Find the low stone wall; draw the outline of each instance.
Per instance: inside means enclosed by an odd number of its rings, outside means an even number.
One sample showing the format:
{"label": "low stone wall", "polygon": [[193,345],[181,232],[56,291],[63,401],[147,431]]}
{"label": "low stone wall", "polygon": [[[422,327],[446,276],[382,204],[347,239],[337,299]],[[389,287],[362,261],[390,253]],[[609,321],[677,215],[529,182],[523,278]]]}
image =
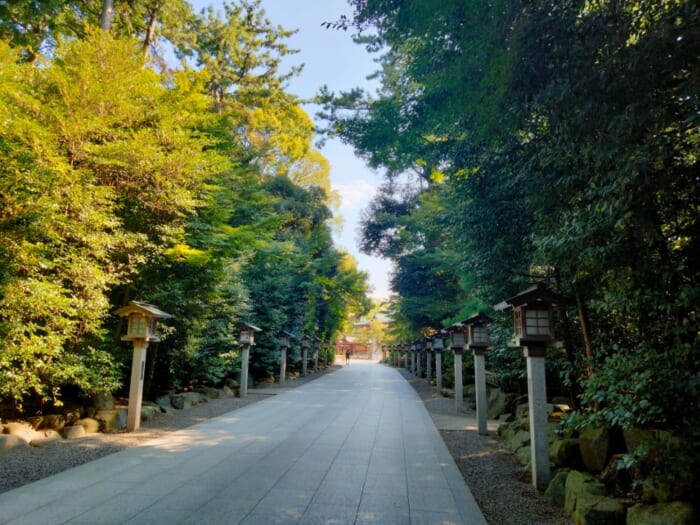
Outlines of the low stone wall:
{"label": "low stone wall", "polygon": [[[603,476],[615,459],[611,452],[611,437],[605,429],[588,428],[576,435],[562,435],[559,423],[560,418],[569,408],[562,404],[549,404],[549,425],[550,459],[554,474],[545,492],[545,498],[549,504],[562,508],[570,515],[576,525],[690,525],[698,523],[698,514],[691,503],[679,501],[642,504],[633,499],[614,497],[606,485],[597,475]],[[530,465],[530,441],[528,405],[522,404],[517,407],[514,420],[499,427],[499,434],[518,460],[529,469]]]}
{"label": "low stone wall", "polygon": [[[32,446],[39,447],[56,440],[67,439],[78,439],[90,433],[119,431],[126,428],[127,408],[123,406],[117,406],[113,398],[102,396],[95,405],[68,408],[62,413],[32,416],[22,420],[0,422],[0,455],[15,448]],[[157,398],[156,402],[143,401],[141,412],[141,421],[146,421],[206,402],[210,399],[217,399],[221,397],[234,397],[238,396],[237,383],[219,389],[204,387],[195,391],[166,394]]]}

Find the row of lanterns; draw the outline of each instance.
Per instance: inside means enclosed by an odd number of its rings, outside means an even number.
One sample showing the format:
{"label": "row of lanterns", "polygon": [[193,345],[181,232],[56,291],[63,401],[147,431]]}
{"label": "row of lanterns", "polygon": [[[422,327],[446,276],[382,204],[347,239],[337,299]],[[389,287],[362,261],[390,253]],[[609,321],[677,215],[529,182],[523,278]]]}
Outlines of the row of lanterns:
{"label": "row of lanterns", "polygon": [[[514,325],[512,346],[522,347],[527,364],[529,417],[530,421],[532,480],[537,489],[544,489],[548,484],[550,475],[545,368],[545,349],[554,342],[553,311],[569,303],[565,298],[551,291],[541,282],[534,286],[494,306],[495,310],[507,313],[512,312]],[[404,351],[405,367],[420,377],[420,352],[435,353],[436,388],[442,390],[441,369],[441,355],[447,341],[454,356],[455,408],[461,411],[463,402],[462,379],[462,353],[465,348],[472,350],[474,358],[477,416],[477,431],[483,435],[487,435],[487,416],[485,352],[491,346],[488,327],[493,320],[487,315],[479,313],[439,332],[426,340],[394,345],[382,345],[384,353],[393,352],[397,360],[399,352]],[[431,381],[431,359],[429,354],[426,373],[427,380]],[[409,367],[409,354],[412,362]]]}
{"label": "row of lanterns", "polygon": [[[133,342],[133,349],[132,370],[129,394],[129,403],[127,415],[127,431],[134,431],[139,428],[143,391],[147,347],[150,342],[158,342],[157,325],[158,320],[172,318],[173,316],[148,303],[133,301],[128,305],[115,311],[116,315],[127,318],[127,331],[121,340]],[[241,358],[241,378],[239,387],[241,397],[247,397],[250,348],[255,345],[255,334],[263,330],[249,323],[241,322],[236,325],[239,333],[238,340],[242,347]],[[318,371],[318,357],[321,340],[317,337],[310,337],[304,336],[301,341],[302,355],[302,375],[307,376],[308,351],[312,342],[314,349],[314,370]],[[280,383],[284,383],[286,375],[286,356],[292,340],[296,337],[289,332],[283,330],[276,334],[281,352],[280,367]]]}
{"label": "row of lanterns", "polygon": [[[546,347],[554,341],[552,310],[568,303],[564,298],[548,290],[544,284],[540,283],[494,306],[494,310],[513,313],[514,327],[514,346],[522,347],[527,361],[529,413],[530,420],[532,469],[533,484],[540,489],[546,487],[550,476],[548,448],[546,387],[544,358]],[[478,433],[487,434],[486,403],[486,389],[484,355],[490,345],[488,326],[493,320],[489,317],[480,313],[454,325],[425,341],[382,347],[383,352],[405,350],[405,365],[408,369],[408,355],[411,354],[411,369],[420,376],[416,363],[416,353],[424,350],[435,353],[437,389],[441,389],[441,354],[444,349],[444,339],[449,336],[451,349],[454,353],[456,409],[461,409],[463,401],[462,382],[462,352],[465,347],[473,350],[475,372]],[[128,318],[127,334],[122,339],[133,342],[134,349],[127,421],[127,431],[139,429],[147,346],[150,342],[159,340],[156,330],[157,320],[173,317],[150,304],[133,301],[114,313]],[[250,347],[254,345],[255,334],[262,329],[248,323],[239,323],[239,342],[243,347],[241,363],[241,396],[245,397],[247,393],[248,367]],[[286,375],[286,353],[294,336],[290,332],[282,331],[277,334],[281,355],[280,383]],[[315,352],[314,369],[318,370],[318,349],[321,341],[317,338],[302,337],[302,374],[306,375],[310,342],[314,342]],[[427,359],[427,373],[429,381],[431,359]]]}

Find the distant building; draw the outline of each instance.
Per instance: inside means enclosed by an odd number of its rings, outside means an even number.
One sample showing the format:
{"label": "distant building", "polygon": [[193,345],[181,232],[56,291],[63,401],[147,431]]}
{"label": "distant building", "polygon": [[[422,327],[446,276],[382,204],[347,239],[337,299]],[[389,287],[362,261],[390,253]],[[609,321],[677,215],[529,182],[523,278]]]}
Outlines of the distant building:
{"label": "distant building", "polygon": [[376,313],[371,320],[363,317],[357,321],[352,323],[352,333],[347,333],[337,340],[336,345],[336,356],[343,359],[348,349],[351,351],[353,358],[369,359],[375,356],[379,350],[378,346],[381,342],[374,341],[370,332],[372,326],[372,322],[379,322],[382,329],[386,328],[391,322],[390,318],[386,315],[382,313]]}

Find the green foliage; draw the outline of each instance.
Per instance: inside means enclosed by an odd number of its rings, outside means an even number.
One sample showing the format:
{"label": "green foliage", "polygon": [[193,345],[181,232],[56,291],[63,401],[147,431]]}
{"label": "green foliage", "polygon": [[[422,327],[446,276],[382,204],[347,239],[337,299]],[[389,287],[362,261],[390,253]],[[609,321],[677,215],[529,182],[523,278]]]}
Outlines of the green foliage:
{"label": "green foliage", "polygon": [[[146,386],[149,393],[200,382],[219,384],[241,368],[235,323],[244,319],[265,327],[251,356],[251,370],[259,377],[269,377],[278,370],[275,334],[282,328],[331,340],[336,336],[348,309],[359,311],[366,307],[366,277],[348,256],[334,249],[330,232],[332,194],[329,187],[327,162],[312,148],[313,126],[296,98],[284,92],[283,83],[292,73],[278,72],[280,58],[290,52],[283,40],[292,34],[267,22],[257,1],[226,5],[223,21],[210,10],[197,17],[186,2],[116,1],[111,34],[94,29],[101,1],[47,2],[26,6],[13,1],[0,6],[0,35],[12,42],[0,44],[0,246],[0,398],[19,407],[26,402],[60,404],[63,393],[113,392],[129,373],[130,348],[118,342],[125,325],[110,312],[134,299],[149,301],[175,316],[163,330],[161,343],[150,345]],[[159,73],[149,68],[148,55],[164,37],[176,45],[179,53],[204,67]]]}
{"label": "green foliage", "polygon": [[[505,0],[501,2],[353,0],[354,18],[339,21],[337,26],[370,32],[368,49],[382,52],[378,77],[383,84],[375,99],[357,90],[335,95],[324,90],[319,97],[328,121],[327,132],[348,142],[374,166],[386,168],[387,185],[370,207],[364,221],[363,248],[396,261],[397,319],[415,332],[453,315],[441,307],[441,289],[458,304],[487,305],[502,301],[536,280],[548,280],[554,288],[576,300],[576,315],[564,311],[556,323],[564,349],[551,353],[564,386],[580,396],[579,424],[598,422],[617,427],[656,426],[694,441],[700,410],[697,401],[698,363],[697,301],[700,296],[698,187],[697,182],[700,19],[696,3],[688,0],[563,2]],[[498,334],[489,364],[504,383],[519,383],[523,361]],[[414,180],[411,191],[401,192],[397,180]],[[445,266],[454,274],[438,285]],[[426,206],[435,195],[440,206]],[[660,460],[646,457],[663,471]],[[419,285],[429,281],[432,294]]]}

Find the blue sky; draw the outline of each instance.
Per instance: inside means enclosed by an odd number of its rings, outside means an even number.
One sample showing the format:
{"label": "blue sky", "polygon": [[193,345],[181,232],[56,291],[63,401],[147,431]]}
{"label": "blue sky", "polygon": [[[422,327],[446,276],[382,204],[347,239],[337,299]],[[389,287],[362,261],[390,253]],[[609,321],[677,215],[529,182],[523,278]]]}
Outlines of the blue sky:
{"label": "blue sky", "polygon": [[[365,78],[377,69],[372,58],[362,47],[353,43],[349,32],[327,29],[320,25],[324,22],[337,20],[341,14],[351,14],[351,9],[345,0],[262,0],[262,6],[272,23],[288,29],[298,29],[298,33],[288,40],[289,47],[300,50],[285,62],[286,68],[304,63],[304,68],[299,76],[290,80],[288,91],[302,98],[312,98],[324,83],[333,91],[347,90],[357,86],[372,89],[372,84]],[[336,245],[350,253],[357,259],[359,268],[369,273],[374,297],[389,297],[388,280],[392,265],[387,261],[361,254],[358,249],[359,221],[362,209],[368,204],[380,182],[380,175],[369,169],[362,160],[355,157],[352,148],[337,141],[329,141],[321,151],[331,164],[331,180],[333,188],[341,194],[343,201],[339,213],[344,218],[344,226],[341,234],[335,233]],[[221,0],[190,0],[197,11],[209,5],[219,8]],[[312,118],[315,109],[306,107]]]}

